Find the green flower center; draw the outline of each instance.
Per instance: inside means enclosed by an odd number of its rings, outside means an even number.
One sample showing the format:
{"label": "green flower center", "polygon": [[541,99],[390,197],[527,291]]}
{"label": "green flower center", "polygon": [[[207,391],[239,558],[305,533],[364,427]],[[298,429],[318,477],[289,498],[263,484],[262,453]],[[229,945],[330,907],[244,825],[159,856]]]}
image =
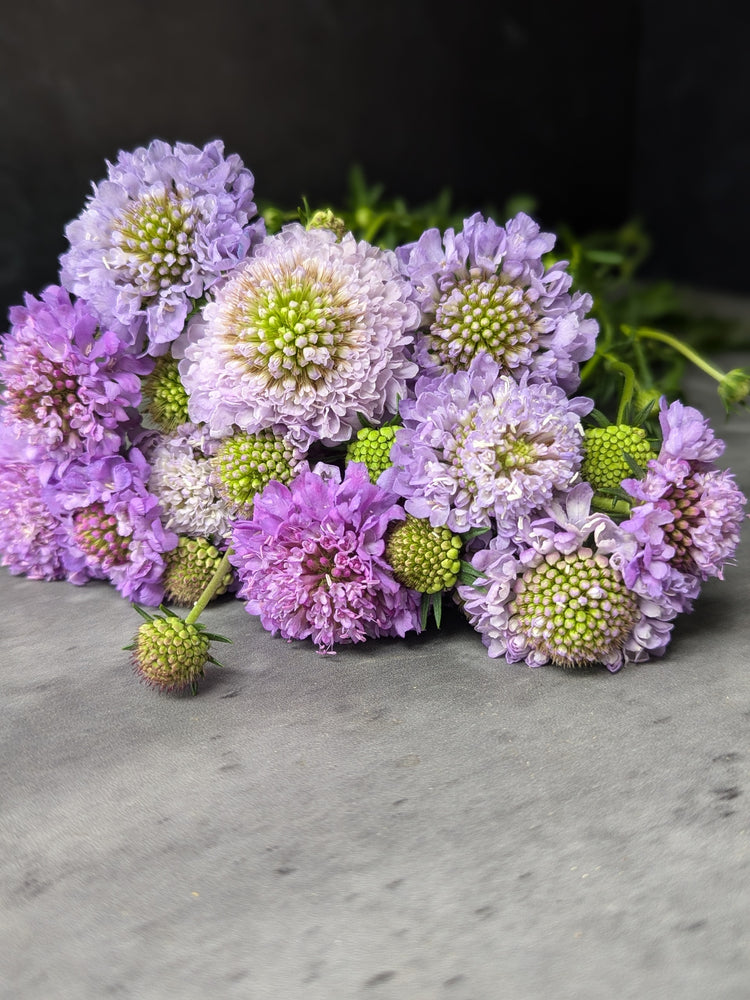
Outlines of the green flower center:
{"label": "green flower center", "polygon": [[239,433],[223,442],[216,455],[211,460],[212,472],[211,483],[222,498],[235,508],[236,513],[243,516],[250,516],[255,496],[272,480],[286,482],[292,478],[295,455],[292,446],[284,439],[276,436],[269,430],[263,430],[255,434]]}
{"label": "green flower center", "polygon": [[389,532],[385,555],[393,570],[395,578],[406,587],[428,595],[452,588],[456,582],[460,569],[461,538],[443,526],[433,527],[427,519],[420,519],[407,514],[405,521],[399,523]]}
{"label": "green flower center", "polygon": [[188,420],[188,397],[180,379],[177,361],[169,356],[162,356],[157,359],[154,369],[143,383],[143,395],[149,415],[160,430],[168,434]]}
{"label": "green flower center", "polygon": [[129,538],[119,534],[115,515],[106,513],[103,504],[96,503],[76,513],[73,519],[75,540],[83,552],[92,559],[106,572],[112,567],[126,563],[128,558]]}
{"label": "green flower center", "polygon": [[341,279],[326,260],[307,259],[303,261],[275,263],[270,269],[262,259],[256,259],[223,290],[220,313],[232,350],[229,362],[262,379],[267,386],[279,383],[285,388],[293,388],[302,393],[316,391],[311,384],[327,379],[341,365],[347,365],[352,354],[364,346],[365,332],[364,325],[365,299],[358,301],[342,283]]}
{"label": "green flower center", "polygon": [[619,487],[623,479],[633,476],[634,472],[624,456],[628,453],[641,469],[645,469],[649,460],[656,457],[646,437],[646,432],[643,428],[626,425],[611,425],[606,427],[595,427],[586,429],[583,442],[584,458],[581,470],[582,477],[591,484],[594,490]]}
{"label": "green flower center", "polygon": [[167,618],[155,617],[140,626],[135,643],[134,660],[136,668],[146,682],[165,691],[177,691],[194,685],[197,679],[203,676],[210,644],[209,638],[194,625],[188,624],[180,618],[171,616]]}
{"label": "green flower center", "polygon": [[112,238],[115,249],[105,262],[111,268],[124,269],[145,298],[156,296],[163,289],[190,279],[188,274],[193,256],[193,239],[198,213],[190,198],[181,198],[174,191],[156,190],[145,194],[122,214],[112,232]]}
{"label": "green flower center", "polygon": [[391,466],[390,452],[394,442],[397,428],[393,426],[377,428],[362,428],[346,448],[346,462],[359,462],[366,465],[371,482],[375,483],[382,472]]}
{"label": "green flower center", "polygon": [[531,647],[547,656],[553,663],[566,667],[613,662],[639,616],[639,608],[635,597],[625,586],[619,574],[602,554],[594,555],[591,549],[583,547],[576,552],[562,557],[559,553],[551,553],[536,567],[526,571],[514,586],[516,595],[511,605],[511,630],[522,633]]}
{"label": "green flower center", "polygon": [[427,336],[428,350],[440,364],[454,371],[466,368],[477,353],[486,351],[507,372],[530,362],[532,354],[538,349],[536,324],[538,319],[531,291],[515,285],[501,274],[486,276],[474,276],[453,286],[444,292],[437,306],[435,319]]}

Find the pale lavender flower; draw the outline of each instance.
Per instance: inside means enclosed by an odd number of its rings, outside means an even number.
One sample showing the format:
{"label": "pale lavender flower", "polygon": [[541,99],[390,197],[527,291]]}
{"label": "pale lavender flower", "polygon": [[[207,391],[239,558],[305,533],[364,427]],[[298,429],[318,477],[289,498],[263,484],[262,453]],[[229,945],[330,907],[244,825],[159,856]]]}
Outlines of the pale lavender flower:
{"label": "pale lavender flower", "polygon": [[551,381],[572,393],[579,383],[579,364],[592,356],[598,329],[597,321],[584,318],[593,305],[591,295],[569,291],[572,280],[562,260],[546,268],[542,256],[554,247],[555,235],[542,232],[530,217],[520,212],[502,227],[478,213],[465,220],[461,232],[448,229],[442,237],[437,229],[426,230],[418,240],[395,251],[403,269],[414,287],[415,298],[423,314],[424,331],[417,339],[417,359],[425,372],[466,369],[479,351],[491,354],[503,372],[518,378],[527,371],[530,381]]}
{"label": "pale lavender flower", "polygon": [[397,583],[384,556],[384,537],[389,525],[405,517],[394,496],[371,483],[365,465],[351,462],[343,479],[336,468],[320,464],[314,472],[304,472],[287,485],[272,480],[255,500],[252,519],[234,524],[232,560],[242,585],[237,595],[245,599],[248,612],[259,616],[264,628],[289,640],[311,637],[320,652],[331,652],[335,643],[361,642],[370,637],[402,635],[419,627],[420,596]]}
{"label": "pale lavender flower", "polygon": [[162,509],[162,519],[166,528],[180,535],[208,538],[222,543],[230,536],[231,516],[228,504],[220,497],[212,482],[211,454],[215,444],[202,429],[191,425],[183,425],[172,434],[162,436],[158,442],[149,449],[148,458],[151,467],[148,489],[158,500]]}
{"label": "pale lavender flower", "polygon": [[408,356],[420,312],[408,299],[410,288],[398,272],[395,256],[347,234],[339,241],[329,229],[306,230],[296,223],[269,237],[216,289],[214,299],[205,306],[202,320],[191,323],[179,368],[189,399],[189,415],[194,422],[205,422],[214,436],[227,437],[236,428],[251,433],[282,424],[302,447],[316,439],[332,445],[349,439],[361,425],[359,414],[374,424],[397,410],[397,401],[418,369]]}
{"label": "pale lavender flower", "polygon": [[23,574],[32,579],[41,580],[63,579],[66,575],[63,558],[67,548],[68,534],[64,521],[50,509],[43,496],[43,485],[40,479],[38,463],[35,458],[36,450],[17,438],[0,418],[0,565],[6,566],[13,575]]}
{"label": "pale lavender flower", "polygon": [[151,359],[138,359],[130,355],[114,333],[100,330],[98,321],[83,300],[73,301],[63,287],[49,286],[38,299],[27,294],[24,305],[10,308],[11,330],[1,343],[0,382],[6,385],[1,397],[5,405],[5,421],[14,433],[39,448],[47,460],[57,464],[78,456],[97,457],[118,451],[141,395],[141,379],[152,367]]}
{"label": "pale lavender flower", "polygon": [[112,328],[128,343],[140,348],[145,340],[150,354],[161,354],[182,331],[195,302],[243,256],[263,230],[261,224],[247,224],[257,211],[253,198],[254,179],[236,154],[225,158],[223,143],[216,139],[201,149],[181,142],[171,146],[159,140],[130,152],[121,151],[115,163],[108,163],[107,178],[95,185],[82,214],[65,229],[71,248],[61,259],[62,285],[91,304],[107,328]]}
{"label": "pale lavender flower", "polygon": [[69,465],[61,477],[50,481],[44,495],[51,508],[62,517],[67,516],[70,527],[70,547],[63,559],[69,579],[75,583],[84,583],[90,579],[108,579],[123,596],[134,602],[156,607],[163,601],[164,592],[161,580],[165,566],[163,554],[177,546],[177,536],[163,527],[158,499],[146,489],[150,468],[139,450],[132,447],[127,458],[117,455],[86,462],[75,462]]}
{"label": "pale lavender flower", "polygon": [[587,483],[579,483],[565,496],[547,505],[544,517],[524,521],[522,530],[516,538],[498,535],[472,557],[471,564],[480,575],[474,585],[459,585],[457,595],[470,622],[480,633],[491,657],[503,656],[510,662],[525,661],[530,667],[552,663],[569,668],[599,663],[616,672],[625,662],[640,662],[665,652],[677,610],[669,600],[655,600],[628,589],[612,557],[631,542],[624,531],[604,514],[589,512],[593,491]]}
{"label": "pale lavender flower", "polygon": [[494,518],[500,527],[513,527],[517,519],[550,500],[555,490],[565,490],[575,482],[581,464],[583,432],[579,418],[590,411],[594,403],[586,397],[568,399],[563,389],[550,383],[530,383],[525,373],[519,381],[501,373],[498,363],[486,354],[479,354],[465,371],[418,379],[415,399],[405,399],[400,406],[404,426],[396,432],[396,442],[391,451],[392,466],[380,475],[379,483],[406,499],[405,510],[417,517],[428,518],[433,526],[445,525],[458,534],[473,528],[490,527]]}

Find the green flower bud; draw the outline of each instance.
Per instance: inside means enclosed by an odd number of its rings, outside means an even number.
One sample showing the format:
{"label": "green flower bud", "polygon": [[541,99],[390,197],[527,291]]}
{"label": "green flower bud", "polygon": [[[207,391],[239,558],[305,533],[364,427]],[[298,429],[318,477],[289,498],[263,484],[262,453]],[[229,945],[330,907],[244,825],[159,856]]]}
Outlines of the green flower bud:
{"label": "green flower bud", "polygon": [[462,546],[462,539],[443,526],[433,527],[427,519],[418,519],[407,513],[405,522],[399,522],[388,534],[385,556],[393,569],[395,578],[406,587],[427,594],[434,594],[454,587],[461,568],[460,554]]}
{"label": "green flower bud", "polygon": [[604,427],[593,427],[585,430],[583,446],[584,458],[580,474],[596,490],[618,488],[623,479],[634,476],[634,470],[625,457],[628,454],[640,468],[645,469],[649,460],[656,457],[646,437],[646,432],[643,428],[621,424]]}
{"label": "green flower bud", "polygon": [[366,427],[357,432],[356,438],[349,442],[346,451],[346,463],[359,462],[366,465],[371,482],[375,483],[382,472],[391,466],[390,452],[395,440],[397,427],[389,425],[378,428],[372,428]]}
{"label": "green flower bud", "polygon": [[[162,581],[167,602],[190,607],[197,601],[213,577],[222,559],[222,555],[214,545],[206,538],[196,538],[180,537],[176,548],[164,555],[166,566]],[[233,580],[233,571],[229,569],[211,599],[226,593]]]}
{"label": "green flower bud", "polygon": [[718,386],[718,393],[728,413],[736,406],[745,402],[750,392],[750,368],[738,368],[732,370],[723,377]]}
{"label": "green flower bud", "polygon": [[335,215],[332,209],[329,208],[324,210],[319,210],[314,213],[305,227],[309,230],[319,228],[330,229],[336,236],[340,241],[347,231],[347,226],[343,219]]}
{"label": "green flower bud", "polygon": [[299,463],[298,456],[290,443],[266,429],[255,434],[239,433],[223,442],[216,455],[211,459],[212,473],[212,484],[222,498],[230,505],[237,516],[244,517],[251,516],[255,496],[262,491],[271,480],[286,482],[292,478]]}
{"label": "green flower bud", "polygon": [[198,679],[204,675],[204,666],[211,658],[209,654],[210,639],[201,625],[189,624],[179,617],[171,616],[153,616],[141,625],[133,645],[133,661],[137,672],[147,684],[166,692],[178,692],[189,688],[195,692]]}

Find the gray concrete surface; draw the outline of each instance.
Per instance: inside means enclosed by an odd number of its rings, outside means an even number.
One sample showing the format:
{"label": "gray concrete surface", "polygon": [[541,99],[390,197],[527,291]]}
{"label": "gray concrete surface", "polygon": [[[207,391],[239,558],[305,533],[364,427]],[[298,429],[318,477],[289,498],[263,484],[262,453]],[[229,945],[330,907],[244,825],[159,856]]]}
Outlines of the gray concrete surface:
{"label": "gray concrete surface", "polygon": [[[235,640],[219,651],[226,668],[211,670],[197,698],[160,696],[138,683],[123,651],[140,619],[107,585],[36,584],[0,571],[0,683],[2,711],[0,761],[0,996],[9,1000],[264,998],[444,1000],[654,998],[745,1000],[750,996],[750,614],[750,530],[736,565],[704,590],[695,615],[681,619],[666,659],[608,674],[601,669],[569,673],[490,661],[476,635],[456,621],[444,633],[342,649],[336,657],[319,657],[307,645],[271,639],[235,600],[208,610],[205,623]],[[750,492],[750,421],[745,415],[717,428],[728,442],[727,461]]]}

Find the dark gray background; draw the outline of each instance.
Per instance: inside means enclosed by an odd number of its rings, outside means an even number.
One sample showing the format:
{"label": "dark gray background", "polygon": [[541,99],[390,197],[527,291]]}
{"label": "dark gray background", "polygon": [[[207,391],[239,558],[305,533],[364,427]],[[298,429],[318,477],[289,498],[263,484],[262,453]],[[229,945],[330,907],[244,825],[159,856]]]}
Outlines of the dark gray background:
{"label": "dark gray background", "polygon": [[539,221],[552,229],[563,220],[580,231],[614,226],[640,214],[655,242],[649,272],[703,288],[743,292],[747,288],[745,235],[750,219],[746,190],[750,153],[747,16],[724,0],[709,5],[671,0],[561,3],[545,0],[523,6],[501,0],[450,5],[428,0],[357,2],[350,0],[244,0],[132,2],[108,6],[92,0],[28,0],[3,10],[0,39],[0,309],[4,323],[7,306],[56,279],[57,257],[65,248],[64,225],[80,211],[92,181],[105,176],[105,160],[156,137],[200,144],[217,136],[255,172],[257,197],[294,207],[305,193],[313,202],[342,199],[349,165],[358,161],[371,179],[414,202],[427,201],[448,185],[458,204],[472,210],[522,192],[537,196]]}

